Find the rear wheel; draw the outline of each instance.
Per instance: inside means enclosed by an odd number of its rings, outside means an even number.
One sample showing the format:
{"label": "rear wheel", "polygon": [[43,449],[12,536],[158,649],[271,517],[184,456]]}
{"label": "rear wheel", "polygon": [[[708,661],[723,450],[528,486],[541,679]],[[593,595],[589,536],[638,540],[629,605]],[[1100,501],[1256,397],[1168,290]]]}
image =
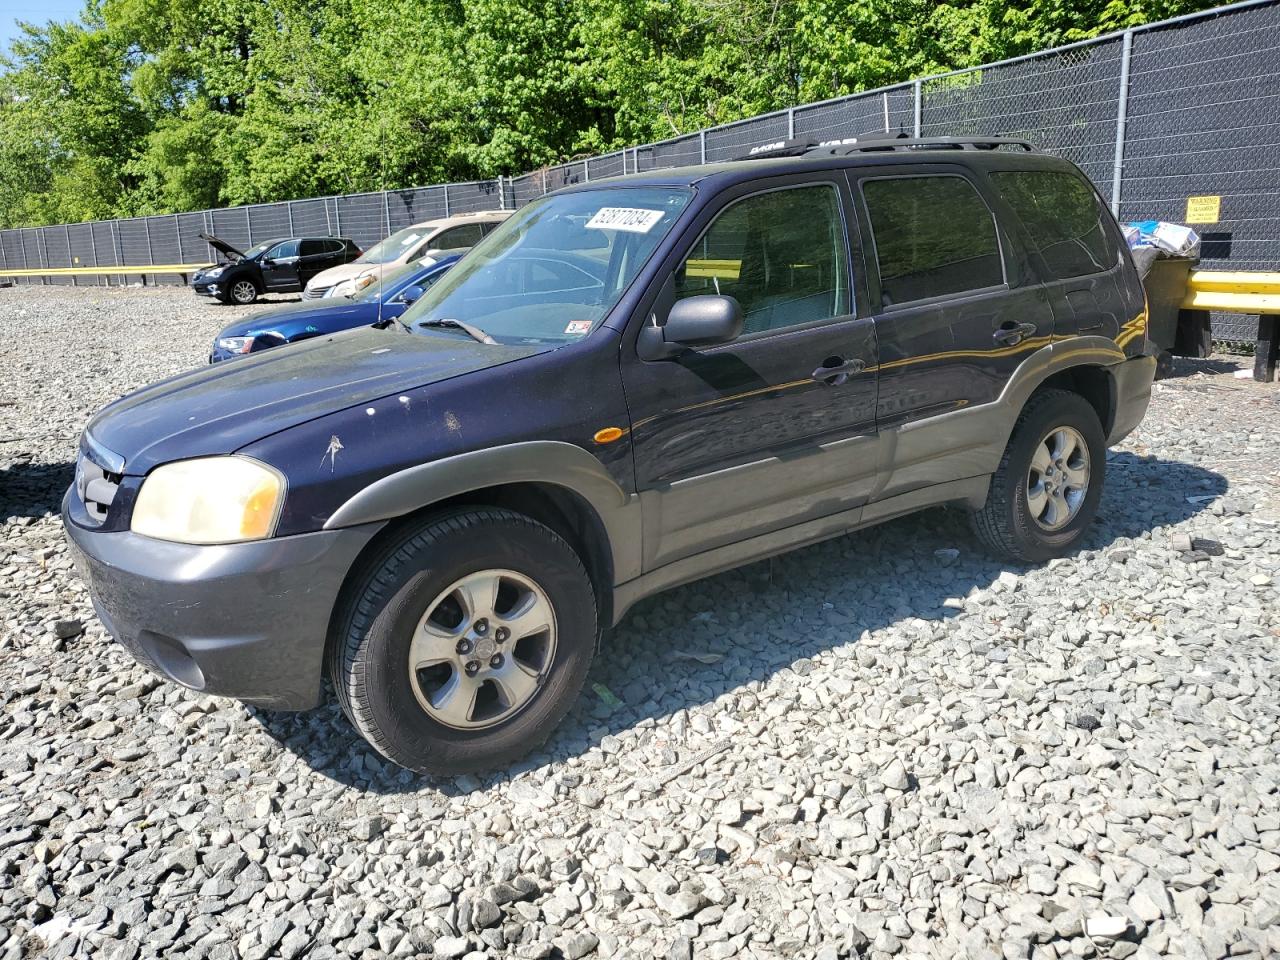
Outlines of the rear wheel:
{"label": "rear wheel", "polygon": [[1052,389],[1035,394],[1019,416],[997,471],[992,478],[986,504],[973,514],[975,531],[986,547],[1019,561],[1039,561],[1066,554],[1078,546],[1097,511],[1105,472],[1105,438],[1096,411],[1083,397],[1067,391]]}
{"label": "rear wheel", "polygon": [[239,305],[247,305],[252,303],[258,298],[258,291],[256,286],[251,280],[241,279],[232,282],[228,291],[229,302]]}
{"label": "rear wheel", "polygon": [[525,516],[501,509],[478,508],[429,518],[408,529],[365,567],[350,597],[330,651],[330,672],[344,710],[361,734],[385,757],[414,771],[450,775],[509,764],[545,740],[577,697],[595,650],[598,627],[593,587],[577,554],[555,532]]}

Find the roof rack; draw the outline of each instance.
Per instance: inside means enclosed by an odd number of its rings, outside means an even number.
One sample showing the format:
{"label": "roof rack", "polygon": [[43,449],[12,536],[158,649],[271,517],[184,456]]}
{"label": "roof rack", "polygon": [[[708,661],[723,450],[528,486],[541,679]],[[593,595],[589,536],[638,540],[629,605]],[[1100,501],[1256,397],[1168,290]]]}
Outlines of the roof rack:
{"label": "roof rack", "polygon": [[871,136],[839,141],[833,141],[817,145],[804,155],[837,156],[863,152],[894,152],[920,150],[948,150],[993,151],[1003,147],[1014,147],[1027,152],[1037,152],[1028,140],[999,137],[980,137],[946,136],[923,138],[879,134]]}
{"label": "roof rack", "polygon": [[1003,147],[1013,147],[1028,152],[1037,152],[1027,140],[998,137],[943,136],[924,138],[912,138],[903,133],[896,134],[877,132],[857,137],[828,140],[819,142],[803,138],[782,139],[758,145],[733,159],[739,160],[790,157],[847,156],[855,153],[872,152],[893,152],[917,150],[948,150],[993,151]]}

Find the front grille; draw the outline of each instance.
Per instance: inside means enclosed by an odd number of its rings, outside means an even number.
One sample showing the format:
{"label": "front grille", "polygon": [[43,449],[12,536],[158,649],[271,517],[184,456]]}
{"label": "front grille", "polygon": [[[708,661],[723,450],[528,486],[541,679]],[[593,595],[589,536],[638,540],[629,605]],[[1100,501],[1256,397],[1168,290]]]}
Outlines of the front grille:
{"label": "front grille", "polygon": [[333,287],[329,286],[309,287],[303,292],[303,299],[316,299],[321,298]]}
{"label": "front grille", "polygon": [[100,525],[107,519],[108,510],[116,495],[121,477],[116,474],[109,473],[82,453],[77,462],[75,477],[75,486],[77,494],[85,506],[86,512],[91,521]]}

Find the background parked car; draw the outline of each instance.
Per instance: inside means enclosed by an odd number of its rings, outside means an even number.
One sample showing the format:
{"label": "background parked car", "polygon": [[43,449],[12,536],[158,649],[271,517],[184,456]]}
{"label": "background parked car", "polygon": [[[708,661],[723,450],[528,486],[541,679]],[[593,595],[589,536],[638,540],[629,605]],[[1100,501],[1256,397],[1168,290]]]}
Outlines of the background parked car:
{"label": "background parked car", "polygon": [[420,261],[388,269],[381,280],[349,297],[327,298],[317,303],[294,304],[256,314],[228,326],[215,337],[210,357],[212,363],[306,339],[374,323],[379,320],[394,320],[457,262],[465,250],[441,251]]}
{"label": "background parked car", "polygon": [[482,211],[416,223],[392,234],[349,263],[330,268],[317,275],[305,286],[304,299],[314,299],[329,296],[346,296],[355,290],[360,279],[372,275],[379,265],[388,266],[405,264],[418,259],[431,251],[470,248],[511,215],[512,211]]}
{"label": "background parked car", "polygon": [[310,280],[322,271],[351,262],[362,253],[353,241],[345,238],[327,237],[278,238],[261,243],[243,252],[217,237],[201,233],[199,236],[231,260],[196,273],[191,284],[198,295],[215,297],[225,303],[249,304],[266,292],[294,292],[302,290]]}

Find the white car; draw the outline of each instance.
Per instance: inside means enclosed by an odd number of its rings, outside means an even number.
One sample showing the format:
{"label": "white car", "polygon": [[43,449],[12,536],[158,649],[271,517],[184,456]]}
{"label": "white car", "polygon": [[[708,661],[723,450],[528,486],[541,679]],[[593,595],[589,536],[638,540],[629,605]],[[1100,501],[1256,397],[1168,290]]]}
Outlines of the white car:
{"label": "white car", "polygon": [[303,292],[303,299],[348,296],[377,279],[379,271],[411,262],[437,250],[469,248],[511,215],[512,211],[498,210],[461,214],[411,225],[392,234],[368,250],[354,261],[321,272],[310,280]]}

